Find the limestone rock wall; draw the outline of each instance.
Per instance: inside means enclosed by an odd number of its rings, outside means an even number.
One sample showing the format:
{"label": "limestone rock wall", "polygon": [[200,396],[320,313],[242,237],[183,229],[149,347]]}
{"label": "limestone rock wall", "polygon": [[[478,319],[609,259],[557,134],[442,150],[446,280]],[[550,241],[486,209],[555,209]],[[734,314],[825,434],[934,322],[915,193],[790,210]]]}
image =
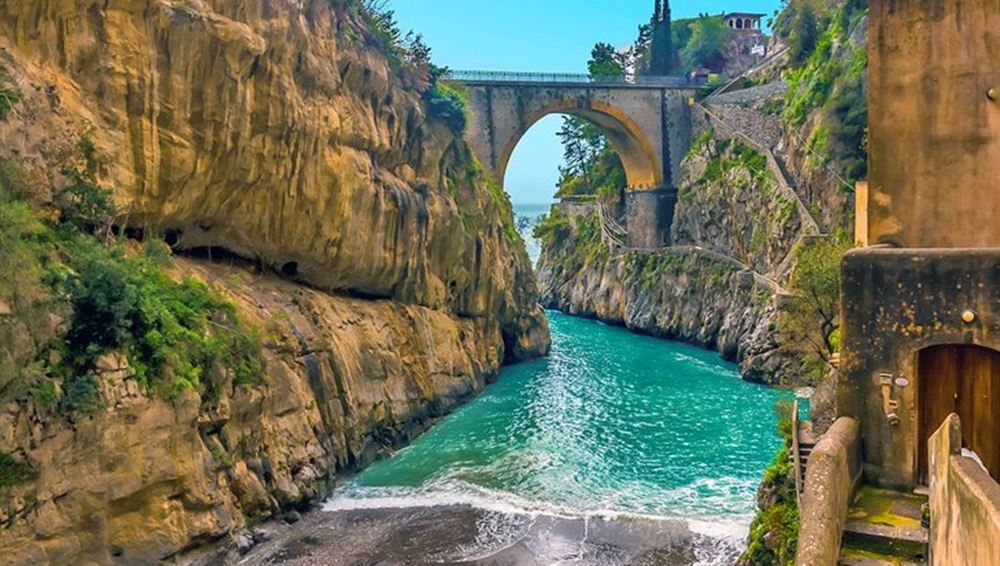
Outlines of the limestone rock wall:
{"label": "limestone rock wall", "polygon": [[106,411],[92,416],[60,417],[21,397],[0,408],[0,449],[29,464],[34,474],[25,483],[0,491],[0,563],[151,563],[216,539],[326,494],[339,473],[369,464],[383,449],[406,442],[496,376],[502,363],[547,353],[549,337],[525,251],[514,231],[507,198],[490,190],[459,134],[426,112],[417,92],[405,89],[368,30],[355,1],[327,0],[41,0],[0,3],[0,66],[23,96],[0,126],[0,155],[25,167],[37,183],[36,204],[52,204],[65,181],[59,173],[82,137],[92,140],[100,160],[100,182],[114,191],[122,225],[149,237],[164,234],[177,251],[224,250],[246,259],[255,271],[232,271],[217,264],[179,261],[180,270],[217,283],[265,335],[268,385],[260,389],[231,388],[211,407],[189,394],[169,402],[143,395],[119,359],[108,358],[102,366]]}
{"label": "limestone rock wall", "polygon": [[677,245],[696,245],[724,254],[758,271],[780,280],[787,276],[788,265],[786,261],[802,229],[802,224],[796,203],[782,192],[774,175],[767,167],[764,155],[737,139],[713,138],[700,147],[694,148],[686,160],[673,227],[673,242]]}
{"label": "limestone rock wall", "polygon": [[386,300],[375,301],[335,297],[273,277],[213,264],[179,260],[179,271],[206,280],[235,303],[246,321],[262,329],[266,339],[267,385],[261,388],[223,387],[217,403],[207,405],[191,389],[172,402],[143,395],[126,362],[109,355],[101,365],[105,409],[94,415],[61,416],[26,399],[6,404],[0,412],[0,447],[23,457],[35,474],[30,481],[0,492],[0,564],[148,564],[231,534],[264,519],[308,503],[328,493],[339,473],[364,467],[385,450],[407,442],[496,377],[504,350],[496,320],[463,318],[422,307]]}
{"label": "limestone rock wall", "polygon": [[104,162],[102,179],[115,191],[125,224],[171,234],[178,249],[220,247],[275,268],[320,289],[397,300],[472,317],[499,315],[510,343],[518,343],[522,327],[539,328],[542,314],[534,309],[533,283],[526,257],[503,224],[512,222],[501,198],[492,197],[460,136],[426,114],[418,93],[403,88],[366,26],[355,1],[307,0],[146,0],[131,2],[41,0],[0,4],[0,47],[4,66],[26,98],[0,128],[0,138],[11,141],[0,152],[29,164],[48,179],[83,133],[88,133]]}

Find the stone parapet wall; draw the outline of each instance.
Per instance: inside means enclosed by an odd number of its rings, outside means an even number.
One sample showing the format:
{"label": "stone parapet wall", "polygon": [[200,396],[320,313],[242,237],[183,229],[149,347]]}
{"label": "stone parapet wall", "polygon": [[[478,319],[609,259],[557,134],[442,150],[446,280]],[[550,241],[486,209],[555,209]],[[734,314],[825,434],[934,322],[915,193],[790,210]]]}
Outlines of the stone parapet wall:
{"label": "stone parapet wall", "polygon": [[862,466],[860,431],[857,421],[845,417],[837,420],[819,442],[808,459],[805,484],[800,506],[800,526],[796,562],[800,566],[810,566],[836,564],[840,553],[842,534],[853,493],[861,474]]}
{"label": "stone parapet wall", "polygon": [[959,417],[953,413],[931,437],[929,444],[931,463],[931,566],[975,565],[980,566],[1000,566],[1000,547],[997,542],[1000,531],[1000,487],[977,462],[961,455],[961,423]]}
{"label": "stone parapet wall", "polygon": [[568,197],[570,198],[562,198],[560,202],[552,204],[553,209],[565,216],[574,224],[581,217],[589,218],[598,212],[599,202],[595,199],[591,199]]}
{"label": "stone parapet wall", "polygon": [[716,96],[706,100],[704,104],[719,120],[701,117],[703,127],[711,125],[721,137],[731,137],[740,132],[765,148],[774,148],[780,140],[783,131],[778,115],[768,111],[767,106],[769,100],[783,96],[788,86],[783,82],[777,81],[764,86],[736,91]]}

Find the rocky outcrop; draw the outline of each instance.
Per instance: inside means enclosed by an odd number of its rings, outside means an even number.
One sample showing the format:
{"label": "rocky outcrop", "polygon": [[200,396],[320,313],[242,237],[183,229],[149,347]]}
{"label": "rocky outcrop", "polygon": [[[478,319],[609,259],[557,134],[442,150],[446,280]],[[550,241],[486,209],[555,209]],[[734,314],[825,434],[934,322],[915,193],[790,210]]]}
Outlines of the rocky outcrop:
{"label": "rocky outcrop", "polygon": [[787,259],[802,229],[802,223],[796,203],[781,191],[774,173],[768,169],[766,156],[738,138],[716,138],[710,130],[689,154],[685,162],[673,227],[673,240],[676,244],[701,246],[733,258],[761,273],[782,281],[787,275]]}
{"label": "rocky outcrop", "polygon": [[180,260],[177,270],[214,283],[264,335],[267,383],[260,387],[225,386],[211,403],[189,390],[170,401],[143,393],[123,358],[106,357],[99,366],[104,409],[93,415],[64,415],[24,394],[7,399],[0,414],[0,450],[31,471],[13,486],[0,485],[0,564],[150,562],[171,557],[327,494],[338,474],[369,464],[383,450],[407,441],[497,376],[501,363],[546,354],[550,340],[530,269],[505,197],[489,187],[458,132],[426,112],[419,93],[404,89],[354,2],[325,0],[147,0],[138,2],[43,0],[0,4],[0,65],[20,94],[20,101],[0,124],[0,157],[20,163],[38,183],[32,199],[44,206],[58,200],[64,180],[59,173],[82,137],[92,143],[100,160],[100,181],[114,193],[125,233],[151,237],[162,234],[176,251],[237,258],[247,269]]}

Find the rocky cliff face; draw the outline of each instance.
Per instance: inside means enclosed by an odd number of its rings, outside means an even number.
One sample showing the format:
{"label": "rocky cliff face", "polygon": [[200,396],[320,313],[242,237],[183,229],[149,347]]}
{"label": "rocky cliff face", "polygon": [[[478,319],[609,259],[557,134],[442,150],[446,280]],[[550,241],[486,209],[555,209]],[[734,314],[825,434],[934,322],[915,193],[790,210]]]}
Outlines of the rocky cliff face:
{"label": "rocky cliff face", "polygon": [[544,354],[548,348],[548,329],[536,299],[535,283],[504,196],[490,190],[458,133],[426,113],[418,93],[401,88],[392,67],[373,44],[356,2],[321,0],[151,0],[132,2],[43,0],[0,4],[0,65],[22,99],[0,123],[0,156],[21,164],[38,182],[34,201],[52,201],[64,181],[57,172],[82,135],[92,140],[101,159],[101,182],[114,191],[122,226],[147,237],[162,233],[177,251],[232,253],[256,268],[252,271],[184,260],[176,269],[216,284],[266,336],[267,385],[261,388],[228,388],[210,405],[190,391],[171,402],[144,395],[123,360],[108,356],[100,366],[105,410],[88,416],[60,416],[24,396],[8,399],[0,415],[0,449],[33,470],[26,481],[0,489],[0,563],[146,563],[170,556],[316,498],[329,490],[337,473],[369,463],[381,449],[406,441],[496,376],[501,363]]}
{"label": "rocky cliff face", "polygon": [[0,128],[0,136],[13,142],[5,150],[39,170],[53,170],[53,161],[66,153],[82,131],[88,131],[105,163],[104,173],[130,226],[168,233],[176,249],[219,247],[262,263],[319,289],[404,301],[471,317],[499,314],[504,328],[515,343],[525,316],[533,317],[531,272],[503,225],[512,221],[502,198],[492,198],[459,135],[426,115],[419,94],[402,89],[385,57],[365,41],[369,36],[354,2],[257,0],[156,0],[111,3],[46,0],[0,5],[0,35],[8,69],[26,96],[19,109]]}

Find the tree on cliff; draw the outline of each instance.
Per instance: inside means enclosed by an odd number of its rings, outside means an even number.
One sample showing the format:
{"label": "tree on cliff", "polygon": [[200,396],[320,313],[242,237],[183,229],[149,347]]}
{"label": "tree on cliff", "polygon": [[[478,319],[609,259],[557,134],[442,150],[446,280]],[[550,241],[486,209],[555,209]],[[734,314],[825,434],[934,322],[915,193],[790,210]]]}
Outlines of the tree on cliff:
{"label": "tree on cliff", "polygon": [[716,71],[720,71],[725,65],[725,47],[730,42],[731,32],[721,16],[710,16],[703,13],[699,18],[690,23],[691,34],[681,53],[685,68],[692,69],[702,67]]}
{"label": "tree on cliff", "polygon": [[592,78],[603,79],[624,77],[625,72],[625,68],[628,64],[628,54],[619,53],[614,47],[607,43],[596,43],[591,53],[591,58],[588,62],[588,71]]}
{"label": "tree on cliff", "polygon": [[839,329],[840,279],[840,263],[843,256],[850,247],[849,238],[843,234],[834,237],[811,240],[798,245],[794,251],[795,265],[790,278],[789,287],[792,297],[780,317],[781,334],[786,342],[806,346],[809,365],[819,372],[824,372],[831,357],[840,347]]}
{"label": "tree on cliff", "polygon": [[[600,194],[611,195],[625,187],[625,174],[620,159],[602,131],[589,121],[575,116],[567,116],[557,135],[564,148],[564,164],[558,168],[560,173],[557,196],[592,195]],[[594,47],[587,65],[590,76],[603,78],[624,77],[626,67],[629,63],[630,53],[620,53],[607,43],[598,43]]]}
{"label": "tree on cliff", "polygon": [[656,0],[651,25],[651,45],[650,62],[646,73],[653,76],[667,76],[674,70],[674,63],[675,59],[672,40],[671,15],[669,0]]}

